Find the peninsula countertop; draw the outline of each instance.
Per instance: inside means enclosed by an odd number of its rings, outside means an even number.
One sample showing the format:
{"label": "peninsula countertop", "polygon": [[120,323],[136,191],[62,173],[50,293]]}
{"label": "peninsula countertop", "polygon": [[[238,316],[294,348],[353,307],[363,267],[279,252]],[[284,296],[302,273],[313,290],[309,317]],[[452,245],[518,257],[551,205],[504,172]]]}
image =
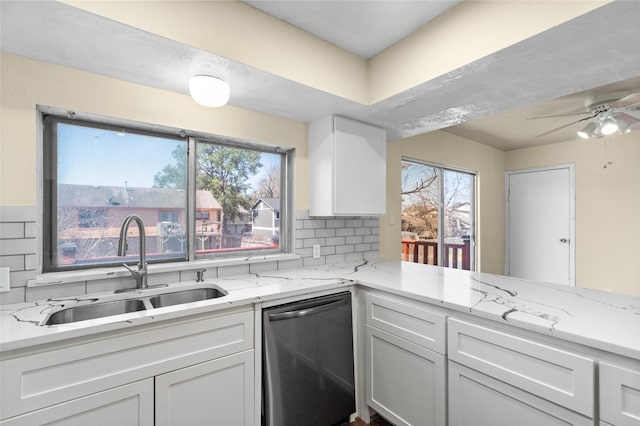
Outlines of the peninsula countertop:
{"label": "peninsula countertop", "polygon": [[[640,360],[640,297],[580,288],[543,283],[489,274],[395,261],[347,263],[207,279],[202,285],[217,285],[229,293],[220,298],[62,325],[48,326],[41,325],[49,312],[60,307],[84,303],[96,295],[89,295],[2,306],[0,310],[0,352],[10,351],[153,322],[285,298],[300,297],[320,291],[345,289],[353,285],[382,291],[535,332]],[[171,284],[169,288],[195,284],[191,282]]]}

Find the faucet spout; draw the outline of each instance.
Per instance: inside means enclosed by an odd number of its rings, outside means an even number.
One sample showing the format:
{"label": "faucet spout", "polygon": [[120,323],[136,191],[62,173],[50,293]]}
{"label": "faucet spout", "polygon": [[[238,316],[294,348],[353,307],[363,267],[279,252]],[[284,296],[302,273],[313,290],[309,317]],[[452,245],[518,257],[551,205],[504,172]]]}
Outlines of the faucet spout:
{"label": "faucet spout", "polygon": [[136,281],[136,287],[143,289],[148,287],[147,278],[146,245],[146,235],[143,221],[139,215],[131,214],[125,218],[120,230],[120,235],[118,245],[118,256],[125,256],[128,248],[127,235],[129,227],[132,221],[136,222],[139,233],[139,257],[140,257],[137,270],[134,270],[125,264],[124,265],[131,273]]}

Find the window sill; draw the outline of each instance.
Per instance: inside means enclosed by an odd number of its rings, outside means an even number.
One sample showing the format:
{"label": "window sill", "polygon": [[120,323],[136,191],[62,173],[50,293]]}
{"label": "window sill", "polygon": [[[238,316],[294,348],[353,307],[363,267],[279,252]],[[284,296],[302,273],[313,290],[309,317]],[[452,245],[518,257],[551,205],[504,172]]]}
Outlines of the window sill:
{"label": "window sill", "polygon": [[[217,267],[272,262],[291,260],[295,260],[301,257],[296,254],[274,254],[270,255],[255,256],[239,258],[217,259],[204,259],[187,262],[179,262],[160,264],[154,264],[148,265],[148,274],[151,275],[163,273],[194,270]],[[57,285],[82,281],[89,281],[132,276],[124,267],[109,267],[80,271],[60,272],[40,274],[27,282],[27,287],[38,287],[52,285]]]}

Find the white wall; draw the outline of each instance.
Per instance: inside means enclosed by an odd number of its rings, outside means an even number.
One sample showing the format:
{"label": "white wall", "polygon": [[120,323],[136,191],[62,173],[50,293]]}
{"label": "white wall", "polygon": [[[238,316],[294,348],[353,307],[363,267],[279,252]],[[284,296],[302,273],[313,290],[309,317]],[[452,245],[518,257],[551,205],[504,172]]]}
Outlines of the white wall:
{"label": "white wall", "polygon": [[640,295],[640,187],[640,133],[637,131],[623,135],[615,135],[605,139],[581,140],[507,152],[505,170],[512,170],[566,163],[574,163],[576,168],[576,285],[583,287]]}

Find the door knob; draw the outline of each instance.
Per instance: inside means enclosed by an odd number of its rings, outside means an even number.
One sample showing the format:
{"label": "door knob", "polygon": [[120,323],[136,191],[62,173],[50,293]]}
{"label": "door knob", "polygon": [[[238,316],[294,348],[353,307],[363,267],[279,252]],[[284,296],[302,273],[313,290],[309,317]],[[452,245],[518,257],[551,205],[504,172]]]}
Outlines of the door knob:
{"label": "door knob", "polygon": [[570,241],[566,238],[561,238],[560,241],[562,243],[567,243]]}

